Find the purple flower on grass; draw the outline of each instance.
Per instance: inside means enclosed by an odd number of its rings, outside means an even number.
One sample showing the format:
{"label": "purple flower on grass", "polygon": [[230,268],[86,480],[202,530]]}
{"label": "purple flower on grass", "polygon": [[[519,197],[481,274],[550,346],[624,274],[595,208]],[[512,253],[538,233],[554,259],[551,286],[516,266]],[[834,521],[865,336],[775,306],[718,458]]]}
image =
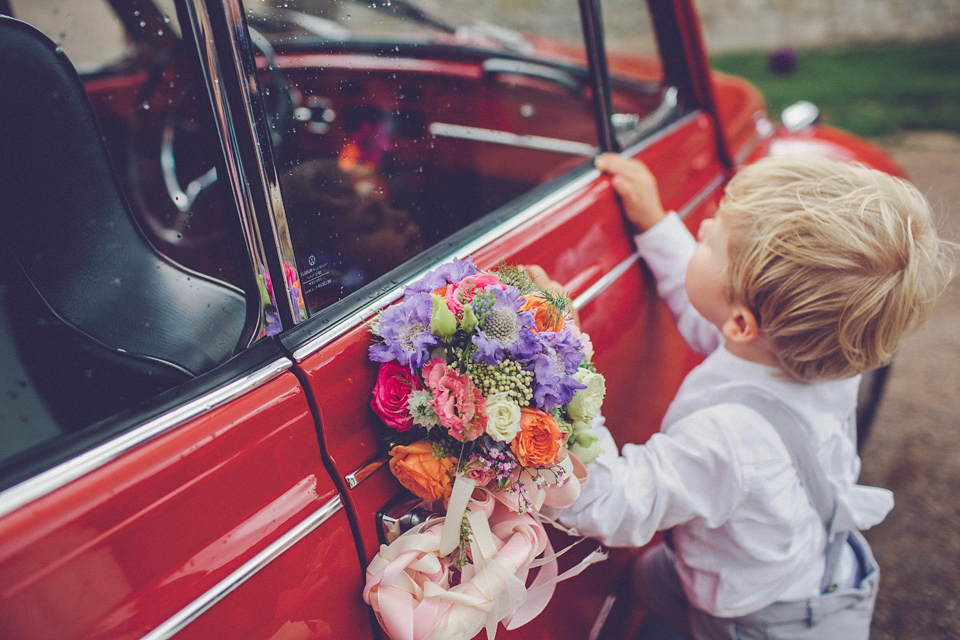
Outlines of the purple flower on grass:
{"label": "purple flower on grass", "polygon": [[429,358],[430,351],[440,340],[430,332],[430,322],[433,306],[432,299],[428,293],[413,293],[407,295],[401,303],[387,308],[380,316],[379,325],[379,333],[384,343],[373,343],[368,350],[370,359],[377,362],[386,362],[395,361],[402,365],[409,366],[415,371],[420,369]]}
{"label": "purple flower on grass", "polygon": [[413,292],[432,292],[450,283],[456,283],[468,276],[475,275],[478,271],[470,256],[466,260],[455,259],[438,267],[427,274],[420,280],[408,286],[405,290],[405,294],[409,295]]}
{"label": "purple flower on grass", "polygon": [[571,377],[577,370],[582,360],[581,342],[567,329],[554,333],[540,333],[544,347],[541,353],[536,356],[533,363],[534,379],[534,400],[539,408],[547,412],[570,402],[577,391],[587,387]]}
{"label": "purple flower on grass", "polygon": [[518,361],[527,362],[541,350],[542,346],[538,334],[531,328],[536,325],[532,312],[517,312],[523,301],[518,288],[511,286],[489,286],[473,298],[472,305],[479,322],[477,329],[472,341],[477,348],[475,359],[490,365],[497,365],[508,354]]}

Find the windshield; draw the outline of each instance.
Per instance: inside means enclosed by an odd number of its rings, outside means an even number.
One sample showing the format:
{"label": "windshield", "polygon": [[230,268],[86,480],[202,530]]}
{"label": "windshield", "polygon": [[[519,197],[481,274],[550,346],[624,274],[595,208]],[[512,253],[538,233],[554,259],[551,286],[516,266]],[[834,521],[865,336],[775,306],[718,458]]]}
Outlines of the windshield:
{"label": "windshield", "polygon": [[[319,41],[378,41],[388,38],[392,41],[421,42],[441,42],[511,51],[524,54],[533,51],[533,45],[521,32],[535,35],[537,21],[511,28],[493,24],[477,13],[475,5],[464,11],[458,10],[456,1],[440,3],[424,0],[269,0],[248,5],[247,12],[250,26],[267,37],[275,44],[307,44]],[[554,38],[567,39],[580,38],[579,32],[564,35],[550,30],[548,24],[539,28]]]}

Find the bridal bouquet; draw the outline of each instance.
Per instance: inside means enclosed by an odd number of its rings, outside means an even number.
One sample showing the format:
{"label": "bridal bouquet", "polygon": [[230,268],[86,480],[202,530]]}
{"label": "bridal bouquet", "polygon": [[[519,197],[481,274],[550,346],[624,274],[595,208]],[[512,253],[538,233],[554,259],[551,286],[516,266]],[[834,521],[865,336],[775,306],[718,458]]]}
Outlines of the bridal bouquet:
{"label": "bridal bouquet", "polygon": [[[556,560],[543,527],[542,507],[564,508],[575,500],[586,475],[584,465],[600,452],[590,424],[598,416],[605,389],[603,377],[591,366],[591,341],[573,322],[568,297],[536,287],[523,270],[504,265],[483,273],[468,259],[446,263],[406,289],[402,302],[383,311],[370,325],[374,340],[368,356],[380,365],[370,405],[386,426],[391,471],[402,485],[445,516],[409,531],[382,549],[368,569],[364,599],[373,605],[386,632],[395,639],[470,638],[483,627],[491,638],[499,621],[512,629],[534,617],[549,601],[554,584],[602,558],[593,554],[562,576],[557,576]],[[525,585],[528,570],[540,568],[530,588]]]}

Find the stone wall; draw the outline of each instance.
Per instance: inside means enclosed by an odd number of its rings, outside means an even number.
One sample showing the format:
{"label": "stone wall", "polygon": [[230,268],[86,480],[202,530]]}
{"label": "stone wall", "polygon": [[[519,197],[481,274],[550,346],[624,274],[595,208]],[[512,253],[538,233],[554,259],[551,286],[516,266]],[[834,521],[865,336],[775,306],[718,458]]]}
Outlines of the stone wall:
{"label": "stone wall", "polygon": [[798,47],[840,44],[918,40],[960,35],[960,0],[696,0],[708,49],[712,51],[743,49],[770,49],[785,46]]}

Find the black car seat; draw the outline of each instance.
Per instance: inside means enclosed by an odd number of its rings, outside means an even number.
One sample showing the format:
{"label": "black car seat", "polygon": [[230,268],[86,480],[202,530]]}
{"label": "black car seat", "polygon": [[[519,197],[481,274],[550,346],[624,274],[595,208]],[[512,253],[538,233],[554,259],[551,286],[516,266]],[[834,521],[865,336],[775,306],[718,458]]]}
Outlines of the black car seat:
{"label": "black car seat", "polygon": [[247,306],[241,290],[187,269],[159,255],[140,233],[111,166],[95,114],[78,74],[60,48],[35,28],[12,18],[0,16],[0,254],[0,305],[29,378],[36,382],[41,395],[58,398],[53,407],[66,423],[87,423],[213,368],[233,355],[243,334]]}

